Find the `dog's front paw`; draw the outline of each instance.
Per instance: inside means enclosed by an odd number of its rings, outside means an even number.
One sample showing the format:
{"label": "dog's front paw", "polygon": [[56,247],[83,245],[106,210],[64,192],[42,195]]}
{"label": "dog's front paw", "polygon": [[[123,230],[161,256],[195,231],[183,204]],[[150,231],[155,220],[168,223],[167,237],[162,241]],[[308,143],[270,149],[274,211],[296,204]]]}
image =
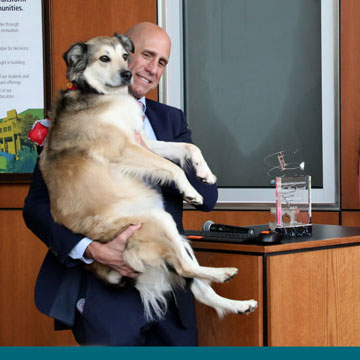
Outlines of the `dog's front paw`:
{"label": "dog's front paw", "polygon": [[256,300],[250,300],[246,301],[239,301],[237,302],[236,311],[239,314],[249,314],[251,313],[257,308],[258,304]]}
{"label": "dog's front paw", "polygon": [[210,172],[210,173],[204,175],[202,174],[197,174],[197,176],[202,182],[212,185],[210,184],[215,184],[217,180],[216,176]]}
{"label": "dog's front paw", "polygon": [[211,171],[205,162],[197,162],[199,163],[194,163],[194,167],[196,171],[196,175],[198,179],[199,179],[205,183],[212,184],[216,183],[217,178],[216,177]]}
{"label": "dog's front paw", "polygon": [[202,196],[194,197],[196,198],[189,196],[184,196],[184,200],[190,204],[195,205],[201,205],[203,204],[203,200]]}
{"label": "dog's front paw", "polygon": [[185,201],[193,205],[202,205],[203,203],[203,198],[199,193],[194,190],[190,191],[188,191],[183,193],[183,197]]}

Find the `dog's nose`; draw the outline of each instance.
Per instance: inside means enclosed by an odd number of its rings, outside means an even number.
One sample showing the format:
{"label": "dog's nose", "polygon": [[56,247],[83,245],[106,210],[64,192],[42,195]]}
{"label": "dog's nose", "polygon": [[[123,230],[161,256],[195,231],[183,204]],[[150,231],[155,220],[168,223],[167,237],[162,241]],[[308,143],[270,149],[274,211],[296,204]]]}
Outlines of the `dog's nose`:
{"label": "dog's nose", "polygon": [[132,72],[129,70],[123,70],[125,71],[121,71],[120,76],[121,74],[121,78],[123,78],[123,79],[128,81],[129,80],[132,78]]}

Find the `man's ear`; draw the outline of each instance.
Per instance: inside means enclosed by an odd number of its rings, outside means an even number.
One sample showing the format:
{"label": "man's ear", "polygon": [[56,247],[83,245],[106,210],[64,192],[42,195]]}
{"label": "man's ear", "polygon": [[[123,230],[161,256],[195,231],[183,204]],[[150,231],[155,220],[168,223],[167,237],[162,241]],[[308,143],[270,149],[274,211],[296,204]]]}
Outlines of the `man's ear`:
{"label": "man's ear", "polygon": [[119,34],[115,32],[114,35],[120,42],[125,49],[125,50],[129,52],[134,53],[135,49],[135,47],[132,41],[129,37],[125,36],[126,35]]}
{"label": "man's ear", "polygon": [[84,42],[80,42],[72,45],[63,55],[63,57],[66,63],[68,76],[70,81],[72,81],[76,78],[78,74],[84,71],[87,65],[88,61],[88,47]]}

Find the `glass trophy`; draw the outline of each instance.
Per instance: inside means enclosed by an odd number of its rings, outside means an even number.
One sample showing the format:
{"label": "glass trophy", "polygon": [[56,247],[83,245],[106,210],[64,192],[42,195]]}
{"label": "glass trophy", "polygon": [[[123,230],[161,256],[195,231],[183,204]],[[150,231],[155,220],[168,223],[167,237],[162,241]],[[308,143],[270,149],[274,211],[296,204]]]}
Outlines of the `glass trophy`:
{"label": "glass trophy", "polygon": [[276,191],[276,206],[271,211],[272,215],[275,215],[275,221],[269,223],[270,228],[288,237],[310,236],[312,234],[311,213],[311,176],[306,175],[304,176],[280,177],[276,177],[275,181]]}
{"label": "glass trophy", "polygon": [[271,184],[276,186],[276,201],[275,208],[271,208],[272,221],[269,222],[270,229],[278,232],[287,237],[292,237],[309,236],[312,234],[311,213],[311,176],[306,174],[305,169],[305,164],[301,149],[285,149],[268,155],[263,159],[267,168],[267,174],[271,179]]}

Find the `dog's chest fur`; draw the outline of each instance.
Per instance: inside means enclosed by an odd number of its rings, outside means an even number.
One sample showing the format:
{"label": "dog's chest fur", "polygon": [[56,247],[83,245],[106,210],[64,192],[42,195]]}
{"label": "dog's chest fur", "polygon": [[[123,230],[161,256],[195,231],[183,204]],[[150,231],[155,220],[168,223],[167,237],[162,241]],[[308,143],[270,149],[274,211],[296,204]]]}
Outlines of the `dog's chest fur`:
{"label": "dog's chest fur", "polygon": [[93,128],[94,132],[99,126],[109,124],[114,126],[131,136],[137,131],[141,131],[143,127],[142,115],[140,107],[136,100],[131,96],[126,94],[106,95],[90,94],[82,94],[77,91],[72,91],[63,95],[56,109],[54,129],[56,127],[61,128],[61,132],[67,129],[73,133],[82,133],[86,129]]}
{"label": "dog's chest fur", "polygon": [[82,94],[78,91],[72,91],[63,94],[58,102],[53,114],[54,120],[54,124],[51,130],[48,142],[45,147],[50,156],[60,154],[64,151],[73,153],[80,152],[85,153],[98,159],[103,158],[110,158],[116,155],[111,153],[117,148],[114,144],[123,144],[124,138],[131,142],[136,142],[135,136],[136,132],[142,132],[143,128],[142,112],[138,102],[128,94],[114,95]]}

